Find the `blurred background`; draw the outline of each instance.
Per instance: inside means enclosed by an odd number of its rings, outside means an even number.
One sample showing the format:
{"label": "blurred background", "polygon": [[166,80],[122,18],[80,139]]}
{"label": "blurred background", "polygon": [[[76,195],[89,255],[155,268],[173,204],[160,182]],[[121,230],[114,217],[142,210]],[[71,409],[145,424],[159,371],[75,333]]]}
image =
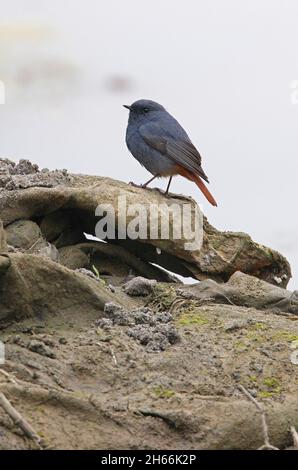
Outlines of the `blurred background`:
{"label": "blurred background", "polygon": [[[252,0],[248,2],[236,0],[169,0],[144,2],[135,0],[101,2],[97,0],[1,0],[0,37],[0,78],[6,86],[6,104],[0,106],[1,139],[0,156],[14,159],[27,158],[46,168],[65,168],[73,172],[95,174],[140,183],[149,179],[149,175],[127,151],[124,140],[128,112],[121,106],[141,98],[153,99],[163,104],[182,124],[203,156],[203,166],[211,182],[210,189],[220,204],[217,209],[207,206],[195,185],[181,178],[175,178],[171,191],[193,196],[201,204],[211,223],[220,229],[248,232],[253,238],[282,252],[291,262],[294,277],[289,287],[297,288],[298,263],[297,172],[297,134],[298,104],[293,104],[291,84],[298,79],[298,3],[294,0]],[[165,189],[166,181],[161,180],[157,184]]]}

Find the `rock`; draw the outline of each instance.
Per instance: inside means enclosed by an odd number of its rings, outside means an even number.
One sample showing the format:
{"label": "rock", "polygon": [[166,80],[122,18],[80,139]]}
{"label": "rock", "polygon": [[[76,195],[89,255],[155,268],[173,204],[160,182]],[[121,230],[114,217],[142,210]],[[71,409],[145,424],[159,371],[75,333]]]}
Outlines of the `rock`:
{"label": "rock", "polygon": [[59,252],[55,246],[49,243],[44,240],[40,240],[42,241],[37,245],[32,253],[38,254],[40,256],[46,257],[53,261],[58,262],[60,261]]}
{"label": "rock", "polygon": [[[83,268],[79,268],[75,270],[75,271],[85,275],[93,279],[94,280],[99,281],[98,277],[96,276],[94,272],[93,272],[88,269]],[[115,293],[115,290],[114,291]]]}
{"label": "rock", "polygon": [[117,294],[113,294],[106,287],[82,274],[70,270],[43,257],[42,263],[40,256],[21,254],[11,254],[8,260],[11,264],[5,275],[0,277],[0,322],[7,319],[17,319],[33,317],[44,319],[58,314],[61,319],[74,315],[86,315],[90,318],[97,318],[107,302],[114,298],[121,305],[129,305],[129,300],[119,299]]}
{"label": "rock", "polygon": [[112,302],[105,305],[104,313],[104,317],[96,322],[101,328],[110,330],[113,325],[126,326],[131,326],[126,330],[126,334],[138,341],[145,346],[147,352],[158,352],[163,351],[180,340],[180,337],[174,324],[172,315],[168,312],[161,312],[158,314],[154,313],[151,309],[144,307],[138,309],[128,310]]}
{"label": "rock", "polygon": [[[44,257],[48,258],[53,261],[58,262],[59,260],[59,253],[56,247],[50,243],[48,242],[43,238],[39,238],[32,246],[32,247],[27,250],[26,251],[27,254],[35,254]],[[19,250],[14,248],[10,245],[10,252],[23,252],[23,250]]]}
{"label": "rock", "polygon": [[[5,226],[19,219],[46,216],[57,211],[68,211],[80,220],[79,231],[95,235],[95,226],[98,220],[95,216],[95,209],[100,204],[109,204],[114,208],[116,230],[118,226],[119,206],[119,197],[125,197],[127,205],[141,204],[149,214],[151,205],[170,205],[174,203],[182,209],[185,204],[190,204],[192,216],[198,210],[195,202],[188,198],[174,196],[166,197],[159,192],[135,187],[107,178],[79,175],[68,175],[62,172],[40,172],[27,175],[13,175],[8,168],[13,168],[13,163],[1,163],[9,174],[10,182],[2,192],[0,200],[0,214]],[[291,276],[290,267],[286,259],[279,253],[255,242],[245,233],[221,232],[212,227],[204,218],[204,237],[202,250],[185,250],[186,238],[174,239],[171,234],[170,239],[130,240],[112,240],[114,246],[119,244],[145,263],[153,263],[177,274],[202,280],[208,278],[223,282],[227,281],[234,272],[241,271],[285,288]],[[133,220],[133,216],[127,216],[126,227]]]}
{"label": "rock", "polygon": [[[109,302],[105,304],[103,322],[105,323],[106,319],[111,320],[112,324],[119,325],[133,325],[134,323],[132,316],[130,313],[119,305],[112,302]],[[101,320],[99,320],[98,324],[101,325]]]}
{"label": "rock", "polygon": [[85,269],[89,267],[90,263],[89,257],[81,250],[75,246],[66,246],[59,249],[59,255],[60,263],[64,266],[70,269],[76,270],[81,268],[85,268]]}
{"label": "rock", "polygon": [[132,279],[125,284],[123,285],[123,289],[126,294],[133,296],[146,296],[153,292],[154,286],[156,285],[157,281],[144,278],[140,276]]}
{"label": "rock", "polygon": [[[80,239],[83,233],[92,234],[96,221],[94,214],[98,203],[110,203],[116,210],[116,229],[120,228],[118,196],[126,196],[128,203],[140,203],[148,208],[150,204],[178,204],[190,203],[195,212],[195,201],[173,195],[168,198],[156,191],[134,188],[111,179],[39,170],[27,160],[18,164],[2,159],[0,163],[0,218],[15,237],[19,220],[43,232],[29,249],[7,247],[0,224],[0,320],[1,340],[5,345],[6,360],[3,368],[14,380],[1,376],[1,390],[52,448],[87,449],[109,448],[126,449],[256,449],[265,444],[259,410],[245,394],[241,385],[265,408],[270,443],[281,449],[291,446],[290,425],[298,428],[297,377],[298,337],[298,294],[283,289],[291,275],[287,261],[279,254],[252,241],[249,235],[216,231],[205,219],[203,249],[187,252],[181,239],[120,240],[72,242]],[[30,449],[34,444],[11,426],[0,407],[0,449]],[[194,285],[179,284],[162,267],[182,275],[189,275],[202,281]],[[74,267],[85,263],[87,258],[89,269]],[[57,246],[64,264],[58,263]],[[122,290],[123,278],[128,281]]]}
{"label": "rock", "polygon": [[17,248],[25,249],[26,250],[33,246],[41,236],[40,230],[38,225],[34,222],[29,220],[19,220],[12,223],[5,228],[7,243]]}
{"label": "rock", "polygon": [[56,357],[54,353],[51,349],[51,348],[44,344],[44,342],[36,340],[31,340],[28,345],[28,349],[33,352],[35,352],[41,355],[46,356],[51,358],[55,358]]}
{"label": "rock", "polygon": [[127,335],[138,340],[141,344],[146,346],[146,351],[150,353],[153,352],[158,352],[166,350],[170,345],[180,341],[180,337],[177,331],[174,326],[170,325],[165,325],[159,324],[154,327],[150,327],[142,325],[137,325],[127,330]]}
{"label": "rock", "polygon": [[0,188],[5,188],[7,184],[11,181],[11,177],[10,175],[12,174],[15,163],[7,159],[0,158]]}
{"label": "rock", "polygon": [[202,300],[212,299],[216,302],[249,307],[253,307],[259,309],[275,309],[295,314],[298,314],[298,291],[289,291],[277,286],[272,285],[255,277],[239,272],[235,272],[231,277],[227,283],[219,284],[211,280],[202,281],[201,283],[182,287],[180,291],[193,297]]}
{"label": "rock", "polygon": [[72,219],[70,211],[57,211],[46,215],[42,220],[40,226],[41,231],[44,237],[50,242],[52,242],[58,238],[61,233],[72,226]]}
{"label": "rock", "polygon": [[40,172],[37,165],[31,163],[29,160],[21,159],[18,164],[7,159],[0,159],[0,188],[11,191],[18,189],[22,189],[38,187],[45,187],[49,188],[54,187],[60,184],[68,184],[71,180],[67,172],[58,170],[47,172]]}
{"label": "rock", "polygon": [[33,164],[27,159],[21,159],[17,165],[12,166],[11,170],[11,174],[16,175],[25,175],[34,174],[39,172],[39,169],[37,164]]}

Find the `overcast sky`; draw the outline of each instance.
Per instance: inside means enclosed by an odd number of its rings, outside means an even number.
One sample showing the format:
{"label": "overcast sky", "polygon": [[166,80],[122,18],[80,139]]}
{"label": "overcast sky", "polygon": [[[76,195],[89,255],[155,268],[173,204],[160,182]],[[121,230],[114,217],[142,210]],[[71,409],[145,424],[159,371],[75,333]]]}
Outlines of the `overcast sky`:
{"label": "overcast sky", "polygon": [[[202,154],[204,168],[210,179],[210,189],[220,204],[218,208],[208,207],[193,184],[178,177],[174,182],[171,190],[191,195],[201,203],[211,223],[220,229],[246,231],[256,240],[279,250],[289,258],[296,278],[290,287],[297,287],[298,264],[297,173],[297,144],[298,105],[291,101],[291,84],[298,79],[298,2],[294,0],[189,0],[185,2],[170,0],[144,2],[135,0],[100,2],[96,0],[12,0],[5,2],[1,1],[0,36],[0,78],[6,84],[6,104],[0,106],[1,137],[0,155],[16,159],[27,157],[45,167],[67,168],[71,171],[104,175],[128,181],[143,182],[149,178],[148,173],[128,153],[124,140],[127,112],[121,105],[144,97],[161,102],[183,125]],[[165,188],[166,182],[159,181],[160,186]]]}

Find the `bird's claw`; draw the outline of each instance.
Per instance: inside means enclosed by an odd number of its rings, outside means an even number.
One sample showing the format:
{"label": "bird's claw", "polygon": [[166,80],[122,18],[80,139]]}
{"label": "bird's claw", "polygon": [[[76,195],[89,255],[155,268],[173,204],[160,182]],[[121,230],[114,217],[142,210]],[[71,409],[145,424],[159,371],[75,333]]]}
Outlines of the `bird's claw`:
{"label": "bird's claw", "polygon": [[134,187],[145,189],[150,189],[152,188],[148,188],[146,184],[140,184],[140,185],[133,182],[129,182],[129,186],[130,185]]}
{"label": "bird's claw", "polygon": [[133,182],[129,182],[128,184],[134,187],[142,187],[142,185],[139,185]]}
{"label": "bird's claw", "polygon": [[157,191],[161,194],[167,196],[170,194],[166,192],[161,189],[156,187],[154,188],[150,188],[145,184],[140,184],[140,185],[133,182],[132,182],[127,183],[131,186],[138,188],[145,189],[153,191]]}

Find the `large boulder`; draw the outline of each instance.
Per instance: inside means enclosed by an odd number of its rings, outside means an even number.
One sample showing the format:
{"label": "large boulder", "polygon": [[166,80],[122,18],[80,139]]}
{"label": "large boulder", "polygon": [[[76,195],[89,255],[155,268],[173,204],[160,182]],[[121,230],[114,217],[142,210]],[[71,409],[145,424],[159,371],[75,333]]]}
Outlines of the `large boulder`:
{"label": "large boulder", "polygon": [[104,308],[105,303],[114,300],[121,304],[121,300],[100,282],[78,272],[72,271],[49,259],[34,255],[21,254],[15,253],[8,257],[0,256],[0,272],[5,269],[5,273],[0,278],[0,321],[36,317],[41,320],[53,315],[58,316],[61,320],[66,314],[73,315],[87,315],[97,319]]}
{"label": "large boulder", "polygon": [[41,236],[40,228],[36,223],[30,220],[18,220],[8,225],[5,229],[7,241],[8,244],[16,248],[20,248],[25,250],[29,249],[34,246]]}
{"label": "large boulder", "polygon": [[212,280],[206,280],[196,284],[182,287],[181,291],[189,298],[197,299],[201,301],[209,301],[249,307],[253,307],[259,309],[266,309],[270,306],[271,310],[277,310],[290,313],[298,314],[298,291],[290,291],[268,283],[255,277],[239,272],[235,272],[230,278],[228,282],[219,284]]}
{"label": "large boulder", "polygon": [[[69,175],[64,172],[39,172],[35,169],[33,173],[16,174],[12,163],[9,167],[8,161],[2,161],[2,166],[5,165],[9,182],[2,185],[0,203],[0,216],[6,226],[20,219],[30,219],[41,220],[41,228],[50,243],[62,234],[59,246],[77,243],[84,232],[94,236],[96,223],[95,210],[99,204],[110,204],[114,209],[115,214],[116,232],[119,224],[119,197],[125,197],[127,205],[141,204],[148,214],[152,205],[169,207],[172,203],[181,208],[186,203],[191,205],[191,213],[200,212],[195,202],[191,199],[172,195],[166,197],[157,190],[145,190],[108,178],[80,175]],[[122,240],[109,240],[112,244],[117,244],[133,253],[144,262],[157,264],[165,269],[184,276],[189,276],[200,280],[208,278],[218,281],[227,281],[234,272],[241,271],[282,287],[287,285],[291,276],[290,266],[286,259],[279,253],[253,241],[249,235],[243,233],[225,232],[218,231],[204,219],[203,248],[190,251],[185,249],[186,238],[174,239],[172,233],[168,239]],[[128,215],[126,219],[126,228],[134,217]],[[72,239],[71,234],[76,234]]]}

